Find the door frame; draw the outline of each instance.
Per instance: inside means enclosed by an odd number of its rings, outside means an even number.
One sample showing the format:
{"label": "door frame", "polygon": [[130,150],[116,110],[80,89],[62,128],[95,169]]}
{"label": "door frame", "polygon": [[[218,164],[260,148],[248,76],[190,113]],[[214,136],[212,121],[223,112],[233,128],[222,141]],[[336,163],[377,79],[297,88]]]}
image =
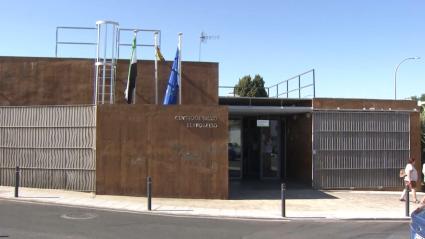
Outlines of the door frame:
{"label": "door frame", "polygon": [[[232,120],[239,120],[241,128],[240,129],[240,139],[241,143],[240,148],[241,146],[240,159],[241,157],[240,166],[240,170],[239,177],[230,177],[230,174],[229,176],[229,180],[239,180],[243,179],[243,175],[244,165],[243,167],[244,161],[244,155],[243,151],[244,143],[244,139],[243,134],[244,136],[243,118],[242,116],[237,116],[233,117],[229,117],[229,121]],[[228,160],[228,167],[229,165],[229,158]],[[228,168],[229,173],[230,172],[230,168]],[[228,143],[230,143],[229,141]]]}
{"label": "door frame", "polygon": [[[276,180],[281,179],[282,175],[281,169],[282,167],[282,128],[281,117],[276,117],[268,116],[266,120],[269,120],[269,124],[271,120],[277,121],[278,125],[278,127],[277,131],[278,135],[277,137],[279,140],[278,146],[279,148],[278,156],[277,175],[274,177],[265,177],[263,174],[263,169],[264,161],[265,161],[263,153],[261,149],[259,162],[260,164],[260,176],[259,180]],[[261,140],[262,134],[261,136],[260,134],[260,142]],[[256,118],[259,119],[263,119],[260,117]],[[269,125],[269,129],[271,126]]]}

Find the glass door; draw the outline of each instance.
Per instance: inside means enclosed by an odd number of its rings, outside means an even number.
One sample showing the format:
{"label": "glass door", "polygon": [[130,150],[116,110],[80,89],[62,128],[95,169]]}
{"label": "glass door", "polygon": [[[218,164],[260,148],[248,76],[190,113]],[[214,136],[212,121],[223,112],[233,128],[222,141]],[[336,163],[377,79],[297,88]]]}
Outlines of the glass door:
{"label": "glass door", "polygon": [[261,179],[280,179],[281,147],[281,138],[280,129],[281,125],[279,120],[257,120],[257,127],[260,127],[260,175]]}
{"label": "glass door", "polygon": [[242,120],[229,120],[229,124],[228,128],[229,132],[228,153],[229,169],[229,177],[231,178],[235,178],[240,179],[242,175],[242,152],[241,148],[242,124]]}

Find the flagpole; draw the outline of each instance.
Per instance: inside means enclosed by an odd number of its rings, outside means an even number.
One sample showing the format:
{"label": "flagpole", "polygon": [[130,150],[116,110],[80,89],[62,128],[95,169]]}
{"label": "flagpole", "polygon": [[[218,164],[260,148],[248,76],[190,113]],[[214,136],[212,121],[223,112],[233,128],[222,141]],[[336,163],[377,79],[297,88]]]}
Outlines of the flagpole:
{"label": "flagpole", "polygon": [[181,70],[181,53],[182,37],[183,33],[180,32],[178,35],[178,48],[179,52],[178,57],[178,71],[179,87],[179,103],[181,106],[182,102],[182,89]]}
{"label": "flagpole", "polygon": [[157,54],[158,40],[158,32],[155,32],[154,35],[154,42],[155,60],[155,80],[155,103],[157,106],[158,102],[158,62],[157,58],[158,58]]}
{"label": "flagpole", "polygon": [[97,25],[97,36],[96,53],[96,60],[95,65],[96,69],[95,78],[95,98],[94,103],[97,107],[98,101],[98,94],[99,88],[98,90],[99,85],[98,78],[99,72],[99,68],[98,64],[99,60],[99,51],[100,33],[100,28],[99,24],[95,24]]}

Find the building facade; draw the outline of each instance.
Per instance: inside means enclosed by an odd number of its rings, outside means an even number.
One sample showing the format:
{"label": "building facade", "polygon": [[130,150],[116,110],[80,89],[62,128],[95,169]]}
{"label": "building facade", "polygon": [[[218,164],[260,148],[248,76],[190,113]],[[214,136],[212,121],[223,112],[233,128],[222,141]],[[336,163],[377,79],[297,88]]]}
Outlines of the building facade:
{"label": "building facade", "polygon": [[[398,176],[399,169],[404,167],[408,157],[421,158],[419,111],[415,102],[403,100],[307,99],[218,97],[218,63],[182,62],[182,104],[171,106],[155,105],[154,63],[150,61],[139,61],[136,91],[136,104],[126,105],[123,95],[127,77],[128,61],[118,61],[114,104],[94,105],[94,62],[89,59],[39,58],[29,57],[0,57],[0,103],[2,115],[0,119],[0,185],[14,185],[10,173],[14,166],[19,166],[28,172],[27,178],[34,174],[42,175],[24,182],[30,187],[62,188],[85,191],[75,186],[64,186],[43,182],[48,181],[76,182],[81,180],[93,185],[86,188],[99,194],[133,195],[140,196],[146,195],[146,176],[152,177],[154,194],[158,197],[203,198],[229,198],[230,181],[293,182],[315,188],[332,189],[401,189],[402,183]],[[67,107],[91,108],[95,113],[89,115],[88,125],[56,124],[70,118]],[[172,62],[161,62],[159,66],[159,99],[163,98]],[[83,163],[67,163],[89,160],[84,154],[71,153],[77,146],[68,144],[69,138],[82,143],[78,145],[94,156],[90,158],[95,165],[85,168]],[[36,144],[52,133],[67,146],[52,143]],[[91,180],[85,180],[85,176],[76,176],[72,172],[85,169],[94,173]],[[87,126],[93,131],[91,139],[87,141]],[[25,143],[20,142],[22,137],[33,139]],[[64,129],[72,126],[78,129],[68,132]],[[62,160],[60,164],[48,164],[58,159]],[[42,125],[36,119],[46,119]],[[420,159],[415,167],[420,170]],[[45,163],[41,166],[36,164],[41,160]]]}

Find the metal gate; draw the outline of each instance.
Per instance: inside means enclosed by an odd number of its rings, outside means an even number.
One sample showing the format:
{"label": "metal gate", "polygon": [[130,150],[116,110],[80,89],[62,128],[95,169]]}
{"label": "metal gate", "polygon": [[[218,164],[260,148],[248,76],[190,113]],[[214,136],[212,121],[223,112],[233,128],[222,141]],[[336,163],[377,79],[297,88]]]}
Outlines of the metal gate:
{"label": "metal gate", "polygon": [[410,116],[408,112],[358,112],[314,111],[313,116],[313,187],[327,189],[336,188],[392,188],[401,186],[401,181],[399,177],[399,169],[404,168],[410,153]]}
{"label": "metal gate", "polygon": [[0,185],[11,186],[15,185],[15,167],[19,165],[21,169],[21,186],[26,187],[61,189],[80,191],[95,191],[95,166],[96,106],[26,106],[24,107],[0,107]]}

